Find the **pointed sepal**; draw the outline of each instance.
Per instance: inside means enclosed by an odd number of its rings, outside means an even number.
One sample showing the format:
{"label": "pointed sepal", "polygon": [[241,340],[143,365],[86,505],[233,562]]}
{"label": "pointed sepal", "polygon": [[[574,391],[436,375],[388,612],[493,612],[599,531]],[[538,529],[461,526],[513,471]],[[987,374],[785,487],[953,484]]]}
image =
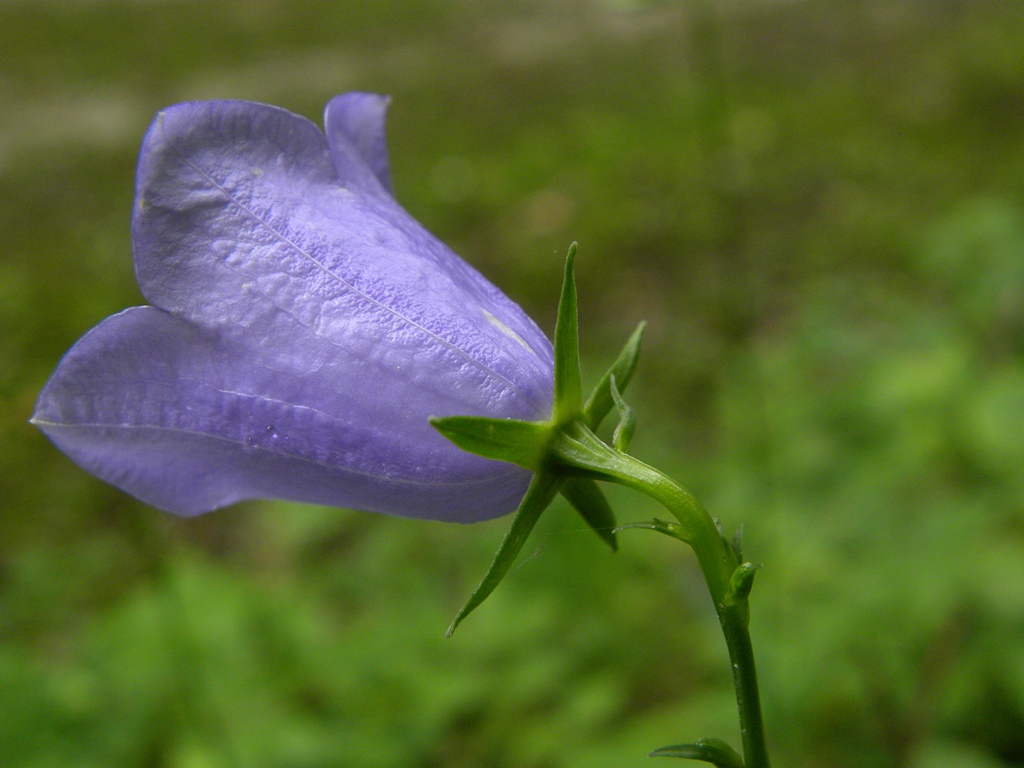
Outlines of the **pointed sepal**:
{"label": "pointed sepal", "polygon": [[449,638],[461,621],[489,596],[508,572],[540,516],[550,503],[559,489],[561,483],[560,479],[546,473],[537,473],[534,477],[487,573],[472,595],[456,616],[445,634]]}
{"label": "pointed sepal", "polygon": [[633,375],[638,361],[643,334],[646,327],[646,322],[641,322],[634,331],[613,364],[603,376],[594,388],[584,406],[584,418],[590,429],[596,429],[615,404],[610,390],[611,379],[614,375],[620,393],[624,392]]}
{"label": "pointed sepal", "polygon": [[578,245],[574,242],[570,245],[566,259],[563,284],[559,303],[554,336],[554,393],[553,420],[558,423],[577,416],[582,410],[582,391],[579,358],[577,293],[574,276],[574,261]]}
{"label": "pointed sepal", "polygon": [[610,377],[610,390],[614,401],[619,413],[619,422],[613,433],[613,447],[622,453],[626,453],[636,427],[636,419],[635,412],[624,400],[618,388],[616,378],[614,374]]}
{"label": "pointed sepal", "polygon": [[613,551],[617,551],[616,526],[614,514],[599,486],[592,480],[584,478],[570,478],[564,482],[560,489],[561,493],[577,511],[596,534],[610,546]]}
{"label": "pointed sepal", "polygon": [[441,418],[431,418],[430,423],[448,439],[464,450],[487,458],[510,462],[536,472],[542,468],[552,433],[551,424],[544,422],[532,422],[471,416],[454,416]]}
{"label": "pointed sepal", "polygon": [[702,738],[693,743],[676,745],[661,748],[650,753],[650,757],[674,757],[708,762],[720,768],[744,768],[744,763],[742,757],[724,741],[716,738]]}

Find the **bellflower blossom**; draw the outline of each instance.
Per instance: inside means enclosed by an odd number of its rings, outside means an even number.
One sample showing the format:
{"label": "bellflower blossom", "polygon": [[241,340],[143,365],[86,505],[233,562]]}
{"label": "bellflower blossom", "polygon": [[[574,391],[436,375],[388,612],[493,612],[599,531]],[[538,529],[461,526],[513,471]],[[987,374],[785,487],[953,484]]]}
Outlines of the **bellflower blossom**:
{"label": "bellflower blossom", "polygon": [[492,518],[515,510],[531,478],[527,469],[465,453],[438,433],[427,419],[458,414],[542,421],[552,413],[552,344],[521,309],[414,220],[392,197],[384,129],[386,97],[350,92],[328,102],[324,133],[306,119],[276,107],[241,101],[194,102],[173,106],[158,115],[141,145],[132,231],[135,268],[140,288],[151,306],[132,307],[99,323],[69,350],[41,394],[33,420],[64,453],[87,471],[155,506],[181,515],[197,515],[243,499],[261,497],[335,505],[419,518],[466,522]]}

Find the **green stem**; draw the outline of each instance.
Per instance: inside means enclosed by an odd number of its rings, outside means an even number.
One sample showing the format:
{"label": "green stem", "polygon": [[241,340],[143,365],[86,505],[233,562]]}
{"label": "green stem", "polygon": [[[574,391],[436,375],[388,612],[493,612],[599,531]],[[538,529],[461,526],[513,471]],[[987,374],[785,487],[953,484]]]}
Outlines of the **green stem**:
{"label": "green stem", "polygon": [[634,471],[615,480],[642,492],[663,504],[685,528],[697,529],[698,533],[689,542],[694,550],[712,596],[730,655],[739,716],[745,768],[769,768],[753,650],[748,628],[749,604],[745,598],[731,605],[726,605],[731,575],[738,564],[733,565],[734,558],[710,515],[689,492],[661,473],[630,457],[626,457]]}
{"label": "green stem", "polygon": [[725,541],[716,522],[691,493],[663,473],[626,454],[611,448],[584,426],[578,424],[559,433],[552,452],[568,465],[641,492],[662,504],[677,520],[681,528],[678,536],[693,548],[713,599],[730,655],[738,707],[745,768],[769,768],[752,645],[749,633],[749,604],[746,596],[736,598],[731,588],[732,576],[740,564],[732,547]]}
{"label": "green stem", "polygon": [[[753,650],[746,619],[749,614],[745,609],[742,617],[736,609],[739,605],[723,609],[717,605],[720,621],[729,651],[732,667],[740,724],[745,766],[749,768],[769,768],[769,764]],[[747,609],[747,600],[743,599],[742,608]]]}

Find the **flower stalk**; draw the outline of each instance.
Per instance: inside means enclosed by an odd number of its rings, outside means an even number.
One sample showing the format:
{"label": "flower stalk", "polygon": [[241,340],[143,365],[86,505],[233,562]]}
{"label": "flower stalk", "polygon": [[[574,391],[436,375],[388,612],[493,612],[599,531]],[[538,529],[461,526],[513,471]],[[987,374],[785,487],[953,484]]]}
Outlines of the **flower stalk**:
{"label": "flower stalk", "polygon": [[[765,768],[769,766],[753,651],[749,633],[749,595],[755,569],[750,563],[740,562],[740,553],[724,537],[716,522],[690,492],[661,472],[603,442],[584,424],[575,421],[568,429],[559,432],[550,450],[568,467],[594,474],[601,479],[634,489],[661,503],[677,520],[674,526],[650,527],[687,543],[694,550],[715,606],[728,648],[732,665],[744,754],[742,765],[752,768]],[[695,753],[680,756],[705,760]],[[671,756],[659,749],[654,755]]]}

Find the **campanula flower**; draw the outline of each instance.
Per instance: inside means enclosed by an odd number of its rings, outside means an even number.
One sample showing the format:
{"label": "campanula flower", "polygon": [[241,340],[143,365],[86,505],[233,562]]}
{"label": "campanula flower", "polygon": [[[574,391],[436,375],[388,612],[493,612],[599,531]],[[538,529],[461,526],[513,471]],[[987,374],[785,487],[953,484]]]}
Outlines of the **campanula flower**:
{"label": "campanula flower", "polygon": [[325,130],[283,109],[251,102],[219,101],[178,104],[160,113],[142,141],[132,228],[135,271],[148,306],[130,308],[101,322],[70,349],[41,393],[33,420],[59,448],[84,469],[158,508],[191,516],[248,498],[276,498],[342,506],[412,517],[467,522],[492,518],[516,509],[531,477],[525,469],[466,453],[439,435],[428,418],[463,414],[542,421],[551,414],[553,362],[551,343],[521,309],[414,220],[392,197],[384,129],[386,97],[351,92],[333,99],[325,110]]}

